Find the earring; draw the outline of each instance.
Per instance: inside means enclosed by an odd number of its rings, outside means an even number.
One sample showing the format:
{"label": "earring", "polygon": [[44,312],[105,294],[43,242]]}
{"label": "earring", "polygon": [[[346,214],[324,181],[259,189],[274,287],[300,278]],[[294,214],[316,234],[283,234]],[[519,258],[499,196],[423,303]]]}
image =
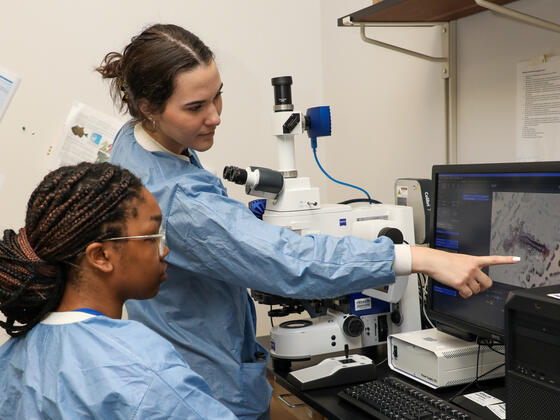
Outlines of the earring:
{"label": "earring", "polygon": [[147,119],[151,122],[152,126],[152,129],[155,130],[156,128],[156,122],[153,118],[149,118]]}

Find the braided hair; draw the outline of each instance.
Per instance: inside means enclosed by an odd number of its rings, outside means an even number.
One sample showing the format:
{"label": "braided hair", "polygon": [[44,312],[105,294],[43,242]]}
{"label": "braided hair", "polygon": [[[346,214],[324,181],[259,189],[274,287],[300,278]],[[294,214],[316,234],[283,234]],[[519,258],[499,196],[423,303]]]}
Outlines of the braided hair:
{"label": "braided hair", "polygon": [[136,214],[130,203],[133,198],[141,199],[142,182],[129,171],[109,163],[90,163],[84,162],[77,165],[62,167],[48,174],[33,192],[28,202],[25,225],[17,234],[11,229],[5,230],[3,238],[0,242],[0,310],[6,317],[7,321],[0,321],[0,325],[13,337],[23,335],[41,320],[45,314],[57,308],[64,292],[69,270],[68,263],[80,255],[90,243],[116,236],[122,236],[124,223],[130,217]]}
{"label": "braided hair", "polygon": [[135,121],[141,121],[146,119],[139,107],[139,100],[146,99],[152,112],[162,112],[175,87],[175,78],[180,72],[192,70],[201,65],[210,63],[214,57],[212,51],[194,34],[179,26],[171,24],[156,24],[147,28],[137,36],[133,37],[122,53],[116,52],[110,52],[103,58],[101,65],[94,69],[101,74],[104,79],[111,79],[111,86],[110,91],[114,102],[119,106],[121,111],[127,110]]}

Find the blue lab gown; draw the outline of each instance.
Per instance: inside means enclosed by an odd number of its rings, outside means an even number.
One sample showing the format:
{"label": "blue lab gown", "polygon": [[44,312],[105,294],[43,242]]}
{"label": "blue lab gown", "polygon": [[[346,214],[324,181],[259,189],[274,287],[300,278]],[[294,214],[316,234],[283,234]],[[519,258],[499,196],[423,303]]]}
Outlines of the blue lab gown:
{"label": "blue lab gown", "polygon": [[[40,323],[23,337],[9,339],[0,349],[0,419],[7,419],[163,419],[235,419],[234,415],[223,405],[214,399],[208,386],[200,376],[193,372],[171,344],[143,325],[134,321],[115,320],[107,317],[81,314],[81,321],[55,325]],[[54,316],[76,316],[71,311]]]}
{"label": "blue lab gown", "polygon": [[[135,140],[133,124],[124,125],[117,135],[111,157],[111,162],[125,167],[140,177],[146,187],[156,198],[163,214],[169,249],[168,262],[168,278],[155,298],[143,301],[127,301],[128,317],[142,322],[172,342],[193,369],[207,381],[215,397],[241,418],[256,419],[268,410],[271,392],[265,373],[268,354],[255,340],[256,319],[254,305],[246,288],[288,297],[309,298],[333,297],[394,282],[392,266],[394,255],[393,243],[384,237],[371,241],[350,237],[338,238],[325,235],[301,236],[287,229],[265,223],[255,217],[244,204],[229,198],[219,178],[202,168],[194,151],[189,162],[168,153],[147,151]],[[267,360],[257,361],[255,352],[265,352]]]}

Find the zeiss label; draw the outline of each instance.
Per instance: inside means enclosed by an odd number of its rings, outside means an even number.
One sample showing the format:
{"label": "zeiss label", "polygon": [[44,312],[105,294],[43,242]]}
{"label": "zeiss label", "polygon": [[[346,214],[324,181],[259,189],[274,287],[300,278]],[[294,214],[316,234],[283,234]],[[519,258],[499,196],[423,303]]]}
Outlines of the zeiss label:
{"label": "zeiss label", "polygon": [[367,297],[369,298],[363,298],[355,299],[354,304],[355,308],[355,312],[356,311],[368,310],[372,308],[372,305],[371,298]]}
{"label": "zeiss label", "polygon": [[345,226],[347,225],[347,221],[344,217],[343,219],[339,219],[339,226]]}

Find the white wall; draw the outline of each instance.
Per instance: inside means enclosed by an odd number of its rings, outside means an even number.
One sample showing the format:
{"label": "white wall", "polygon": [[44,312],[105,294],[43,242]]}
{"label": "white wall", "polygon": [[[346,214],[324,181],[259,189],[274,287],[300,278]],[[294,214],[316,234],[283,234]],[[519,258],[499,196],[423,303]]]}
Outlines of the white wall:
{"label": "white wall", "polygon": [[[269,132],[269,116],[273,105],[270,77],[285,75],[294,76],[293,97],[296,108],[330,104],[332,109],[333,136],[319,140],[318,156],[330,175],[366,188],[375,198],[393,203],[393,183],[397,177],[430,177],[431,165],[445,162],[443,102],[443,87],[439,66],[361,42],[358,28],[337,28],[337,18],[372,4],[370,0],[286,0],[281,2],[250,0],[167,1],[160,4],[145,0],[79,2],[58,0],[34,3],[32,8],[25,2],[12,2],[0,28],[1,49],[0,64],[18,73],[24,79],[0,125],[0,173],[6,175],[4,186],[0,186],[0,228],[22,226],[26,199],[48,167],[47,150],[56,143],[72,101],[78,100],[111,114],[113,110],[106,86],[92,70],[108,50],[120,50],[144,25],[161,21],[181,24],[197,33],[215,52],[224,83],[224,121],[218,131],[214,148],[202,156],[204,163],[221,171],[225,164],[276,166],[275,146]],[[515,160],[515,63],[539,54],[560,54],[560,35],[484,12],[458,21],[458,159],[461,163]],[[297,163],[301,175],[311,177],[314,184],[322,189],[322,200],[329,203],[360,196],[359,192],[328,182],[315,166],[307,138],[302,136],[297,145]],[[430,29],[378,28],[367,31],[380,39],[437,54],[439,50],[439,36]],[[521,0],[510,4],[514,8],[560,22],[559,0]],[[259,334],[267,332],[266,307],[259,307]],[[233,197],[247,201],[240,187],[231,185],[228,190]]]}
{"label": "white wall", "polygon": [[[516,112],[516,66],[519,61],[527,60],[539,55],[560,55],[560,34],[528,25],[489,12],[485,12],[458,21],[458,159],[460,163],[481,162],[497,162],[516,161],[516,134],[515,130]],[[510,8],[560,24],[560,2],[556,0],[522,0],[511,3]]]}
{"label": "white wall", "polygon": [[[336,27],[336,18],[370,5],[369,1],[354,0],[342,2],[332,0],[321,3],[324,92],[325,102],[333,106],[333,137],[323,140],[320,152],[326,156],[325,166],[341,178],[364,187],[383,202],[394,202],[393,184],[397,177],[431,177],[431,165],[445,163],[443,88],[440,76],[441,66],[365,43],[360,38],[359,29]],[[516,63],[543,54],[560,55],[560,34],[517,22],[487,11],[459,20],[457,24],[458,109],[458,163],[515,161]],[[427,28],[368,28],[367,35],[383,41],[433,55],[439,54],[439,37],[435,31]],[[507,5],[511,8],[546,19],[560,24],[560,2],[556,0],[520,0]],[[326,191],[329,201],[336,201],[361,196],[359,192],[328,182]]]}
{"label": "white wall", "polygon": [[[375,198],[386,203],[394,203],[393,184],[398,177],[430,177],[432,164],[445,162],[445,132],[443,82],[441,75],[441,65],[424,61],[362,42],[358,28],[337,27],[337,18],[372,4],[367,1],[322,1],[322,40],[325,102],[332,105],[333,136],[320,141],[320,153],[327,153],[325,165],[332,172],[332,176],[365,188]],[[367,35],[386,42],[434,55],[441,55],[441,42],[437,30],[429,28],[367,28]],[[361,192],[329,182],[327,189],[329,201],[340,201],[351,198],[364,197]]]}
{"label": "white wall", "polygon": [[[227,165],[276,167],[276,146],[270,132],[270,119],[273,103],[272,77],[290,75],[294,77],[293,96],[295,105],[302,108],[322,103],[322,69],[320,45],[321,27],[319,0],[288,0],[280,2],[249,0],[212,0],[198,1],[172,0],[161,2],[142,0],[79,2],[68,0],[55,0],[47,2],[13,2],[3,6],[3,18],[0,33],[1,46],[0,65],[10,69],[22,77],[22,82],[5,116],[0,122],[0,173],[7,177],[0,189],[0,229],[22,227],[27,199],[49,167],[48,149],[57,143],[72,102],[78,100],[109,114],[115,112],[109,97],[108,86],[93,70],[107,52],[121,49],[144,27],[155,22],[168,22],[182,25],[197,34],[214,50],[224,85],[222,126],[217,131],[214,149],[202,155],[203,163],[220,171]],[[299,159],[300,174],[309,175],[316,171],[310,160]],[[241,187],[231,184],[230,195],[248,202]],[[298,158],[304,146],[305,141],[297,146]]]}
{"label": "white wall", "polygon": [[[224,84],[224,110],[222,127],[218,130],[214,148],[202,156],[204,163],[221,171],[225,164],[276,166],[275,145],[270,134],[270,118],[273,102],[271,77],[289,74],[294,77],[293,95],[296,105],[318,104],[322,96],[321,51],[313,46],[320,45],[319,1],[264,2],[253,0],[168,1],[161,3],[145,0],[78,2],[67,0],[56,0],[51,2],[34,2],[33,7],[24,2],[13,2],[3,8],[7,12],[0,28],[0,37],[3,41],[0,64],[22,76],[22,82],[0,126],[0,172],[7,177],[0,191],[0,228],[22,226],[27,198],[48,168],[48,148],[57,144],[66,117],[74,100],[79,100],[109,114],[115,112],[108,93],[108,86],[94,70],[107,52],[122,49],[143,27],[156,22],[176,23],[190,29],[201,37],[215,52]],[[241,188],[232,185],[232,195],[245,198]],[[313,166],[301,160],[302,173],[309,172]]]}

